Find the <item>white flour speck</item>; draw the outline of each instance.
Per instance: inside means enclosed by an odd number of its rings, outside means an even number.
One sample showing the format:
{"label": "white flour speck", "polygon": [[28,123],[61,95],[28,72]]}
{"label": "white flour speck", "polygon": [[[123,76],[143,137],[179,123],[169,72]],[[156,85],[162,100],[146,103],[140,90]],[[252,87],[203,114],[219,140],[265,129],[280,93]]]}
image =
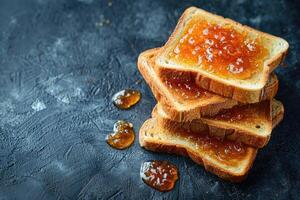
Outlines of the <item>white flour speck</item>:
{"label": "white flour speck", "polygon": [[46,109],[46,105],[41,101],[38,99],[36,101],[32,103],[31,108],[36,111],[40,111]]}

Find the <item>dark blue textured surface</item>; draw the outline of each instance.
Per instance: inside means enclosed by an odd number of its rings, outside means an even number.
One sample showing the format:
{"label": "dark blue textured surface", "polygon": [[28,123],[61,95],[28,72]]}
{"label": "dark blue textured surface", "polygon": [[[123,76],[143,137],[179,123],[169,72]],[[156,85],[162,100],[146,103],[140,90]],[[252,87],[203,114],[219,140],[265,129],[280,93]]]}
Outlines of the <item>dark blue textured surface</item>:
{"label": "dark blue textured surface", "polygon": [[[300,133],[300,78],[299,61],[300,45],[300,5],[298,1],[251,0],[177,1],[147,0],[133,1],[111,0],[2,0],[0,6],[0,199],[104,199],[188,199],[192,198],[207,199],[297,199],[300,191]],[[137,139],[132,147],[124,151],[113,150],[105,143],[105,135],[111,131],[114,122],[119,119],[125,119],[134,123],[136,133],[143,122],[149,117],[155,101],[150,91],[137,70],[136,63],[138,54],[146,49],[163,45],[174,27],[180,14],[191,5],[200,7],[284,38],[290,43],[290,53],[286,61],[286,67],[277,70],[280,86],[277,98],[284,103],[286,111],[284,121],[274,130],[270,143],[260,151],[247,180],[241,184],[233,184],[220,180],[186,158],[148,152],[140,148]],[[139,175],[140,163],[150,159],[166,159],[176,164],[180,171],[180,179],[173,191],[166,193],[161,193],[150,188],[141,181]],[[143,96],[141,102],[130,111],[120,111],[113,106],[110,99],[114,93],[125,88],[135,88],[140,90]]]}

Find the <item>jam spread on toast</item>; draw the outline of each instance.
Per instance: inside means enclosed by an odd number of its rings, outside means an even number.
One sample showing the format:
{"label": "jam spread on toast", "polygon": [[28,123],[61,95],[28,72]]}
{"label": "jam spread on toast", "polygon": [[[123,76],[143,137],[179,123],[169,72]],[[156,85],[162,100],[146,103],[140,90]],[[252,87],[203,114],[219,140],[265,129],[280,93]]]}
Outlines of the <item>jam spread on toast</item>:
{"label": "jam spread on toast", "polygon": [[204,97],[204,96],[209,97],[211,94],[205,90],[196,85],[194,78],[187,76],[181,73],[177,73],[179,74],[172,74],[167,77],[163,78],[164,85],[165,84],[168,88],[168,89],[172,90],[184,100],[192,100]]}
{"label": "jam spread on toast", "polygon": [[139,91],[130,89],[128,89],[120,91],[113,96],[112,100],[115,106],[119,108],[120,109],[128,109],[132,107],[133,106],[138,103],[141,98],[141,94]]}
{"label": "jam spread on toast", "polygon": [[114,125],[114,129],[113,130],[114,132],[109,134],[106,139],[107,143],[112,147],[118,149],[123,149],[127,148],[133,144],[135,137],[133,126],[131,123],[125,121],[119,120],[121,121],[117,121]]}
{"label": "jam spread on toast", "polygon": [[167,161],[161,161],[155,160],[157,161],[149,161],[142,163],[140,171],[140,175],[142,179],[145,183],[151,187],[156,189],[162,192],[169,191],[173,189],[177,180],[178,180],[179,175],[178,170],[176,166]]}
{"label": "jam spread on toast", "polygon": [[261,37],[258,37],[251,39],[245,31],[241,32],[232,28],[232,25],[228,24],[221,25],[217,24],[213,24],[196,17],[189,21],[184,30],[182,35],[174,49],[170,53],[170,57],[177,62],[199,67],[210,73],[226,78],[243,79],[249,78],[254,74],[262,70],[263,63],[269,54],[268,50],[263,45]]}
{"label": "jam spread on toast", "polygon": [[260,123],[261,120],[265,119],[264,117],[270,116],[270,106],[269,101],[265,101],[257,103],[248,105],[242,105],[234,106],[233,108],[223,111],[215,116],[214,115],[214,119],[222,121],[230,122],[234,123],[235,122],[241,121],[249,123],[249,124],[254,123]]}
{"label": "jam spread on toast", "polygon": [[212,136],[208,135],[207,132],[195,132],[183,130],[177,130],[176,132],[184,138],[188,138],[191,142],[195,144],[197,150],[201,150],[206,152],[217,159],[222,161],[223,162],[227,162],[233,164],[234,160],[238,160],[243,158],[246,154],[247,145],[245,145],[239,142]]}
{"label": "jam spread on toast", "polygon": [[231,111],[229,112],[225,112],[217,115],[216,118],[218,120],[222,120],[230,122],[233,122],[240,121],[246,118],[247,117],[246,114],[242,113],[241,113],[239,108],[233,108],[229,110]]}
{"label": "jam spread on toast", "polygon": [[227,162],[225,161],[230,161],[230,160],[242,158],[246,153],[246,151],[245,147],[241,143],[233,141],[225,140],[220,139],[208,136],[202,140],[206,142],[203,144],[203,148],[213,153],[217,158],[217,159]]}

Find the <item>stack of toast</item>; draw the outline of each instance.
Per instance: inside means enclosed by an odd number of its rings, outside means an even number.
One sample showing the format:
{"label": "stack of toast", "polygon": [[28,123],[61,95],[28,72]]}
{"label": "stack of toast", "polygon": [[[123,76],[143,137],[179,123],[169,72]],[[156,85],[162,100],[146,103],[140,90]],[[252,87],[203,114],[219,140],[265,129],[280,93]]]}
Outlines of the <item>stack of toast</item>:
{"label": "stack of toast", "polygon": [[288,49],[288,44],[285,40],[250,28],[233,21],[210,13],[195,7],[191,7],[186,10],[181,17],[173,33],[165,45],[161,48],[151,49],[141,53],[138,59],[138,68],[155,96],[157,103],[152,112],[152,117],[144,122],[139,133],[139,141],[141,146],[148,150],[171,153],[188,156],[197,163],[203,165],[205,169],[224,179],[236,182],[242,181],[247,175],[257,154],[258,149],[263,147],[268,143],[273,128],[283,119],[284,109],[282,103],[274,99],[278,89],[278,80],[273,71],[283,61]]}

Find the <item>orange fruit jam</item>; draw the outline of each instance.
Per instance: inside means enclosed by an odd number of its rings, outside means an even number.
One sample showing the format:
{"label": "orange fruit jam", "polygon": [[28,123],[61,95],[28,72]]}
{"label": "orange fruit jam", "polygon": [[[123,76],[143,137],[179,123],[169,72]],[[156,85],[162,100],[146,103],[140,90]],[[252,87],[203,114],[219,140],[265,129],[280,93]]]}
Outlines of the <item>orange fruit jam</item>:
{"label": "orange fruit jam", "polygon": [[239,32],[233,29],[231,25],[221,25],[209,23],[198,18],[194,18],[187,24],[182,36],[179,40],[178,43],[170,53],[170,57],[177,62],[200,67],[208,72],[222,77],[238,79],[245,79],[249,78],[254,74],[262,70],[264,61],[268,57],[269,53],[267,49],[263,47],[262,39],[259,37],[252,39],[247,35],[247,32]]}

